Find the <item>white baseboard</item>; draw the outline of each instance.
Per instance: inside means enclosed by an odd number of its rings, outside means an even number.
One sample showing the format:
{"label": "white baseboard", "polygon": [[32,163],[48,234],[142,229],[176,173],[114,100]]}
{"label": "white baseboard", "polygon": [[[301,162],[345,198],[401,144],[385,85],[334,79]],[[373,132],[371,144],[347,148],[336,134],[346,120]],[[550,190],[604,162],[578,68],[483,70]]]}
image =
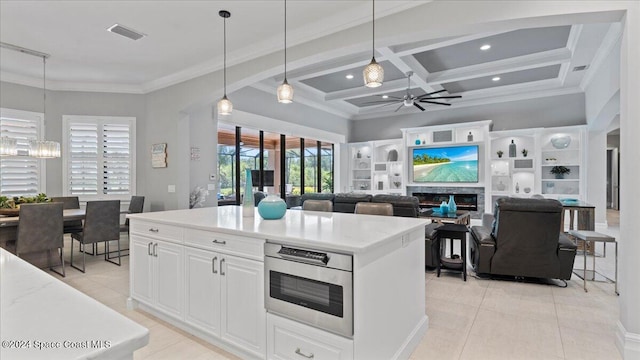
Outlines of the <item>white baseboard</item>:
{"label": "white baseboard", "polygon": [[393,359],[409,359],[414,350],[415,350],[422,340],[428,329],[429,323],[429,319],[426,314],[417,325],[395,355],[394,355]]}
{"label": "white baseboard", "polygon": [[640,334],[632,333],[628,332],[624,327],[620,321],[617,321],[616,342],[618,349],[622,355],[623,359],[627,360],[631,360],[640,359]]}

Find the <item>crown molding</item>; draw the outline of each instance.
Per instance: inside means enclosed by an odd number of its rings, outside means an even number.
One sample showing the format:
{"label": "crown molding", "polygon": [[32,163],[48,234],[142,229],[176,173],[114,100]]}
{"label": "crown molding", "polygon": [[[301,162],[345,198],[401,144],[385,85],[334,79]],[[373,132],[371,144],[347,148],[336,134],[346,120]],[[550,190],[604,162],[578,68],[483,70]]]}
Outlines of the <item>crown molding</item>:
{"label": "crown molding", "polygon": [[591,63],[579,86],[584,91],[590,84],[606,58],[611,52],[622,36],[623,30],[622,24],[618,23],[612,23],[599,48],[591,62]]}
{"label": "crown molding", "polygon": [[[98,92],[132,94],[144,94],[143,90],[138,85],[122,84],[100,83],[70,82],[46,80],[46,86],[47,90],[58,91]],[[42,78],[36,78],[0,71],[0,81],[38,88],[42,88]]]}

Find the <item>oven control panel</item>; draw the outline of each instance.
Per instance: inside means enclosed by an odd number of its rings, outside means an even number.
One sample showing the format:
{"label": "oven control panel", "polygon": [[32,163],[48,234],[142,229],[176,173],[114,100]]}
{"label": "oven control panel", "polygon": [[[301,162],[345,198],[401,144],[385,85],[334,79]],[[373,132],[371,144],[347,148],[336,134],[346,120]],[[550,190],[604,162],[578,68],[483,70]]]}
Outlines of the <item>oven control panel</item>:
{"label": "oven control panel", "polygon": [[278,252],[278,254],[293,257],[321,262],[327,264],[329,260],[328,254],[320,252],[316,252],[308,250],[296,249],[283,246]]}

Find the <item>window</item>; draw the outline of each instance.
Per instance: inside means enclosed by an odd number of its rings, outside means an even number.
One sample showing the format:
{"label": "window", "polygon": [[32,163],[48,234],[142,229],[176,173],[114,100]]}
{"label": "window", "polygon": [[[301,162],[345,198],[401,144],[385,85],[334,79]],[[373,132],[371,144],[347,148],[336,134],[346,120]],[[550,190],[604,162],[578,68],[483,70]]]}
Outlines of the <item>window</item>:
{"label": "window", "polygon": [[43,117],[42,113],[38,113],[2,108],[0,111],[0,136],[5,136],[17,139],[18,156],[5,156],[0,158],[0,194],[10,197],[17,196],[34,196],[41,192],[45,192],[45,181],[44,160],[28,157],[29,141],[34,140],[42,139],[43,127]]}
{"label": "window", "polygon": [[135,192],[135,118],[129,117],[71,116],[63,116],[64,134],[64,153],[63,157],[64,175],[64,187],[63,191],[65,195],[78,196],[84,201],[94,199],[115,199],[128,200]]}

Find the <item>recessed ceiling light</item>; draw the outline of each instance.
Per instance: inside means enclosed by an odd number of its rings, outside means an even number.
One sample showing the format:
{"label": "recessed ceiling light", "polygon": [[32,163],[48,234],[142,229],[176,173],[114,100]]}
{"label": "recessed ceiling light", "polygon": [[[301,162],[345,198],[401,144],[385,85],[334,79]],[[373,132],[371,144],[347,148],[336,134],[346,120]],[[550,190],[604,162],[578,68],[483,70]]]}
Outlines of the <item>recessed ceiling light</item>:
{"label": "recessed ceiling light", "polygon": [[490,46],[492,45],[486,44],[483,45],[479,48],[484,51],[488,50],[492,47]]}
{"label": "recessed ceiling light", "polygon": [[495,77],[494,78],[493,76],[492,81],[496,82],[501,80],[501,78],[497,76]]}
{"label": "recessed ceiling light", "polygon": [[354,78],[354,75],[350,74],[347,74],[345,77],[350,80]]}
{"label": "recessed ceiling light", "polygon": [[383,100],[384,99],[386,99],[390,96],[386,95],[382,95]]}

